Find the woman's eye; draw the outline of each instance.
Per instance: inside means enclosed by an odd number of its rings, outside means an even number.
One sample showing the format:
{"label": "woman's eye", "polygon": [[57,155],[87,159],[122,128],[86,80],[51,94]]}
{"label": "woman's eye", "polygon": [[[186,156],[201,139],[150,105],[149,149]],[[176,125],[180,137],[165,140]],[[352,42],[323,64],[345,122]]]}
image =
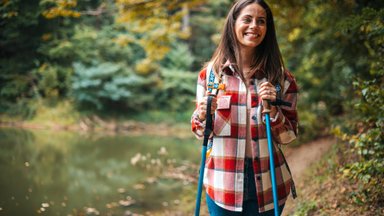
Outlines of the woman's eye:
{"label": "woman's eye", "polygon": [[260,25],[264,25],[265,24],[265,20],[263,19],[259,19],[261,20],[257,20],[257,24]]}
{"label": "woman's eye", "polygon": [[249,23],[253,20],[250,18],[244,18],[244,22],[247,23]]}

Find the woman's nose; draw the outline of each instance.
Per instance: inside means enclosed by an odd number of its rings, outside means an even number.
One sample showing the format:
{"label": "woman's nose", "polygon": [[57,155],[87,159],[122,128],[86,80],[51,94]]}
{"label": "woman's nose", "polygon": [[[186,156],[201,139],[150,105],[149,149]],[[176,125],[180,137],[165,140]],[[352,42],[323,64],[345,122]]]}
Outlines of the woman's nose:
{"label": "woman's nose", "polygon": [[252,20],[250,24],[250,28],[252,28],[252,29],[257,27],[257,23],[256,19],[254,20]]}

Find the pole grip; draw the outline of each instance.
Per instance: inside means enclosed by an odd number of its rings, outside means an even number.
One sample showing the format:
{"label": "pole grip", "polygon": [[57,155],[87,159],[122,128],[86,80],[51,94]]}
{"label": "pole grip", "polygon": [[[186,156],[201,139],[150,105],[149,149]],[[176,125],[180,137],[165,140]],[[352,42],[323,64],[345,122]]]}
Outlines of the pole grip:
{"label": "pole grip", "polygon": [[211,95],[209,95],[207,99],[207,103],[206,118],[206,127],[204,131],[204,136],[209,137],[212,131],[212,119],[211,108],[213,96]]}
{"label": "pole grip", "polygon": [[271,104],[270,106],[269,100],[264,99],[263,102],[263,109],[262,113],[264,114],[272,112],[271,111]]}

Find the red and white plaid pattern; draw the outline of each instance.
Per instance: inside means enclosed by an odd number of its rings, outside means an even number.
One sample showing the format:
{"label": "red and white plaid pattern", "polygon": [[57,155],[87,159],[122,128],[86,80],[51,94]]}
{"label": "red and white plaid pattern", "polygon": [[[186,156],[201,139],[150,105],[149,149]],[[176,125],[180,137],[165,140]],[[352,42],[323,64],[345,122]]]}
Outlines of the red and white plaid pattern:
{"label": "red and white plaid pattern", "polygon": [[[247,102],[246,93],[246,86],[231,68],[227,66],[223,68],[223,75],[222,80],[226,87],[225,91],[220,90],[217,97],[219,106],[214,115],[214,131],[210,141],[211,146],[210,153],[207,157],[204,178],[204,183],[206,191],[216,204],[226,209],[233,211],[242,211],[243,195],[244,165],[246,138],[246,106]],[[260,213],[274,208],[270,176],[268,147],[265,126],[263,116],[261,112],[261,101],[258,96],[258,85],[267,79],[256,79],[256,77],[248,88],[251,95],[251,129],[253,164],[259,209]],[[297,113],[296,109],[297,93],[298,89],[294,78],[290,72],[286,71],[284,87],[282,96],[282,100],[292,103],[292,107],[278,106],[278,112],[274,119],[271,119],[272,135],[275,144],[287,144],[291,142],[296,138],[297,130]],[[292,183],[292,177],[289,172],[283,158],[282,153],[275,145],[275,154],[274,158],[275,162],[276,179],[279,201],[279,205],[283,204],[286,200],[290,192],[290,187]],[[199,74],[197,85],[197,103],[203,98],[206,91],[206,80],[207,72],[204,68]],[[191,117],[192,131],[201,139],[205,126],[205,122],[200,122],[198,115],[198,110],[196,109]]]}

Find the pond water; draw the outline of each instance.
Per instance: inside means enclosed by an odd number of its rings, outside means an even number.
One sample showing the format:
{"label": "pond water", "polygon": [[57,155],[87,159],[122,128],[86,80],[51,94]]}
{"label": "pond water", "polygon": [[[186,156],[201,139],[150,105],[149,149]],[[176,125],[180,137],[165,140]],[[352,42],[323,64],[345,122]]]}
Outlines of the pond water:
{"label": "pond water", "polygon": [[39,130],[27,130],[8,128],[0,128],[0,215],[128,215],[127,211],[142,215],[149,215],[153,212],[170,208],[176,205],[182,205],[182,195],[196,189],[197,168],[200,158],[200,142],[192,136],[187,138],[174,138],[155,136],[139,136],[92,134],[83,135],[75,133]]}

